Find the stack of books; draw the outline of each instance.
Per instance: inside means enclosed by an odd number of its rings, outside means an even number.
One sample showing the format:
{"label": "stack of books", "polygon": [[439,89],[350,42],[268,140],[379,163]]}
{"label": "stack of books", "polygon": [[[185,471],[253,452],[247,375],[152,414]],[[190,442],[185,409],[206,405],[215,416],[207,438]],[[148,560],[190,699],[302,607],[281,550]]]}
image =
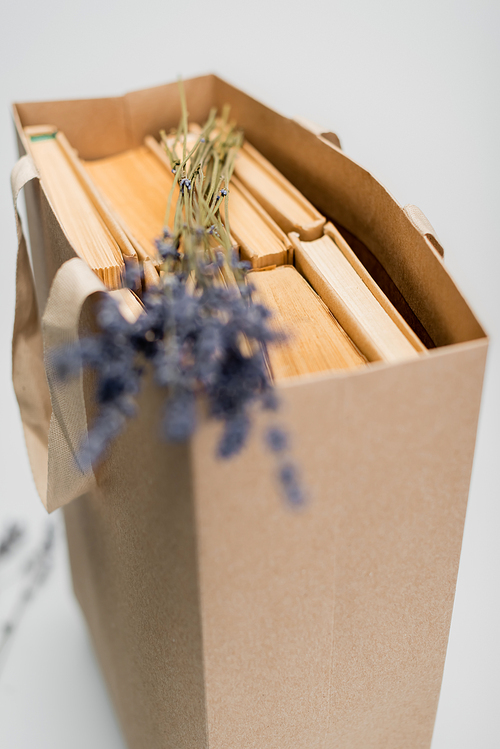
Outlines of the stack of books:
{"label": "stack of books", "polygon": [[[280,334],[280,342],[269,347],[268,360],[274,380],[327,371],[360,368],[371,362],[397,362],[424,355],[432,343],[398,303],[383,291],[339,229],[323,215],[256,149],[246,141],[238,153],[230,186],[229,217],[231,237],[242,258],[253,266],[247,277],[253,288],[253,297],[272,310],[271,324]],[[30,149],[52,207],[76,253],[89,264],[107,287],[119,296],[125,315],[140,315],[140,289],[135,293],[123,287],[126,262],[142,266],[145,289],[160,282],[161,264],[154,241],[173,220],[175,198],[171,204],[170,215],[166,215],[168,196],[174,183],[171,165],[159,141],[148,135],[142,146],[99,160],[82,161],[62,133],[52,126],[25,127]]]}

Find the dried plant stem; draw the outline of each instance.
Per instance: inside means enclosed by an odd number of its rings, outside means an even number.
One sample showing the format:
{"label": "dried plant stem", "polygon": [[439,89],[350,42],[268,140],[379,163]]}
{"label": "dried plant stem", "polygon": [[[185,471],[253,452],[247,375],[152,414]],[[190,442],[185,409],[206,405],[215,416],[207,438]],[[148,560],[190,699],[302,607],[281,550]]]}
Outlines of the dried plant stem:
{"label": "dried plant stem", "polygon": [[55,525],[49,521],[41,544],[27,564],[26,575],[27,579],[25,584],[18,596],[8,620],[0,627],[0,672],[5,665],[8,647],[21,622],[27,608],[37,591],[43,584],[47,578],[52,568],[55,537]]}

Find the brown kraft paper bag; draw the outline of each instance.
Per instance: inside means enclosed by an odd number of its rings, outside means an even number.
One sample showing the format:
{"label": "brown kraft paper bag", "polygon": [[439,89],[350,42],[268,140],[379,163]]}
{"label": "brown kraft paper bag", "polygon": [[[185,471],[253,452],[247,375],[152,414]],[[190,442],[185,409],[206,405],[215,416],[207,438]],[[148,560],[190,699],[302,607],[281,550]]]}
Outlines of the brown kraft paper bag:
{"label": "brown kraft paper bag", "polygon": [[[487,347],[487,338],[446,272],[430,227],[416,210],[403,211],[377,182],[328,140],[273,112],[212,75],[185,82],[193,117],[200,120],[211,104],[228,103],[250,139],[324,212],[362,240],[385,267],[438,346],[416,360],[395,365],[373,364],[359,371],[303,377],[279,384],[280,420],[289,431],[308,497],[302,511],[292,511],[281,498],[262,436],[266,416],[256,412],[249,445],[231,461],[215,460],[218,426],[205,419],[189,444],[167,445],[160,440],[158,420],[164,395],[148,381],[139,398],[139,410],[96,473],[80,471],[76,457],[92,411],[92,387],[85,376],[63,384],[54,379],[50,351],[75,339],[92,325],[93,306],[105,287],[73,251],[53,213],[30,157],[23,156],[12,173],[14,201],[26,184],[33,274],[19,218],[16,316],[13,345],[13,377],[37,489],[48,511],[64,506],[73,581],[130,749],[401,749],[422,749],[430,747],[451,617]],[[22,126],[47,122],[62,128],[84,158],[100,157],[139,144],[145,134],[174,124],[178,116],[176,86],[170,85],[107,100],[16,105],[20,152],[24,153]]]}

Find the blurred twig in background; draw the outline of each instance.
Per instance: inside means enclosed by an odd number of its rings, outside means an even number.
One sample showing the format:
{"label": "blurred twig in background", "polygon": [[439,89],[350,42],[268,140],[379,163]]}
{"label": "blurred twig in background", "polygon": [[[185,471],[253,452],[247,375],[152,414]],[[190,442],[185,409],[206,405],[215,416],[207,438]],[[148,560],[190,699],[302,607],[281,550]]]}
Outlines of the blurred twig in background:
{"label": "blurred twig in background", "polygon": [[[55,541],[55,525],[50,519],[45,526],[43,537],[41,541],[22,567],[18,582],[19,589],[16,593],[14,603],[7,618],[0,622],[0,673],[5,662],[8,646],[17,630],[29,604],[37,592],[43,585],[49,575],[53,565]],[[19,524],[12,522],[0,536],[0,569],[5,562],[13,557],[22,546],[21,541],[25,536],[25,532]]]}

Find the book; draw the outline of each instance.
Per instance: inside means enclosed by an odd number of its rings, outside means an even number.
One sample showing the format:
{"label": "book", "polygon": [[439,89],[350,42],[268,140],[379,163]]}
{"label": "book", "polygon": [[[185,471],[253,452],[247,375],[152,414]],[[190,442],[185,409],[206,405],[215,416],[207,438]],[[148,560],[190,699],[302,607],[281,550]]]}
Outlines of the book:
{"label": "book", "polygon": [[[251,262],[252,268],[262,268],[268,266],[286,264],[289,260],[289,256],[292,246],[290,240],[271,217],[237,178],[233,176],[230,183],[229,196],[229,220],[230,230],[240,248],[241,259]],[[222,210],[223,219],[226,224],[224,209]]]}
{"label": "book", "polygon": [[321,297],[347,333],[368,361],[394,362],[417,357],[425,348],[401,316],[371,278],[344,240],[340,241],[338,232],[332,224],[328,224],[324,235],[320,238],[309,242],[300,240],[297,235],[290,235],[295,251],[295,265]]}
{"label": "book", "polygon": [[25,134],[28,140],[29,150],[41,177],[47,196],[73,249],[96,273],[109,289],[116,289],[122,286],[125,267],[124,258],[136,261],[135,253],[120,232],[118,226],[110,227],[112,221],[108,220],[104,206],[97,207],[98,200],[87,183],[82,178],[75,169],[68,144],[63,135],[52,125],[25,127]]}
{"label": "book", "polygon": [[311,240],[321,236],[326,219],[315,208],[272,164],[249,143],[245,141],[235,160],[234,172],[237,177],[285,233],[298,232],[300,239]]}
{"label": "book", "polygon": [[84,162],[84,167],[98,189],[112,205],[125,232],[135,247],[141,259],[150,258],[154,262],[159,263],[155,241],[162,233],[163,227],[172,221],[175,210],[176,194],[172,200],[170,216],[167,221],[166,213],[168,196],[173,184],[173,176],[146,144],[109,157]]}
{"label": "book", "polygon": [[284,265],[271,270],[255,271],[248,274],[248,281],[255,287],[254,300],[263,304],[273,313],[270,322],[271,329],[284,338],[268,347],[269,366],[274,380],[331,370],[343,370],[361,367],[366,364],[366,359],[358,350],[321,299],[294,266]]}
{"label": "book", "polygon": [[335,241],[341,248],[344,241],[346,247],[348,247],[352,257],[356,258],[365,274],[374,281],[378,288],[397,310],[420,341],[423,351],[437,347],[429,334],[429,333],[408,303],[406,299],[382,263],[372,251],[350,231],[340,224],[325,224],[325,233],[329,233],[329,227],[334,228],[336,237]]}

